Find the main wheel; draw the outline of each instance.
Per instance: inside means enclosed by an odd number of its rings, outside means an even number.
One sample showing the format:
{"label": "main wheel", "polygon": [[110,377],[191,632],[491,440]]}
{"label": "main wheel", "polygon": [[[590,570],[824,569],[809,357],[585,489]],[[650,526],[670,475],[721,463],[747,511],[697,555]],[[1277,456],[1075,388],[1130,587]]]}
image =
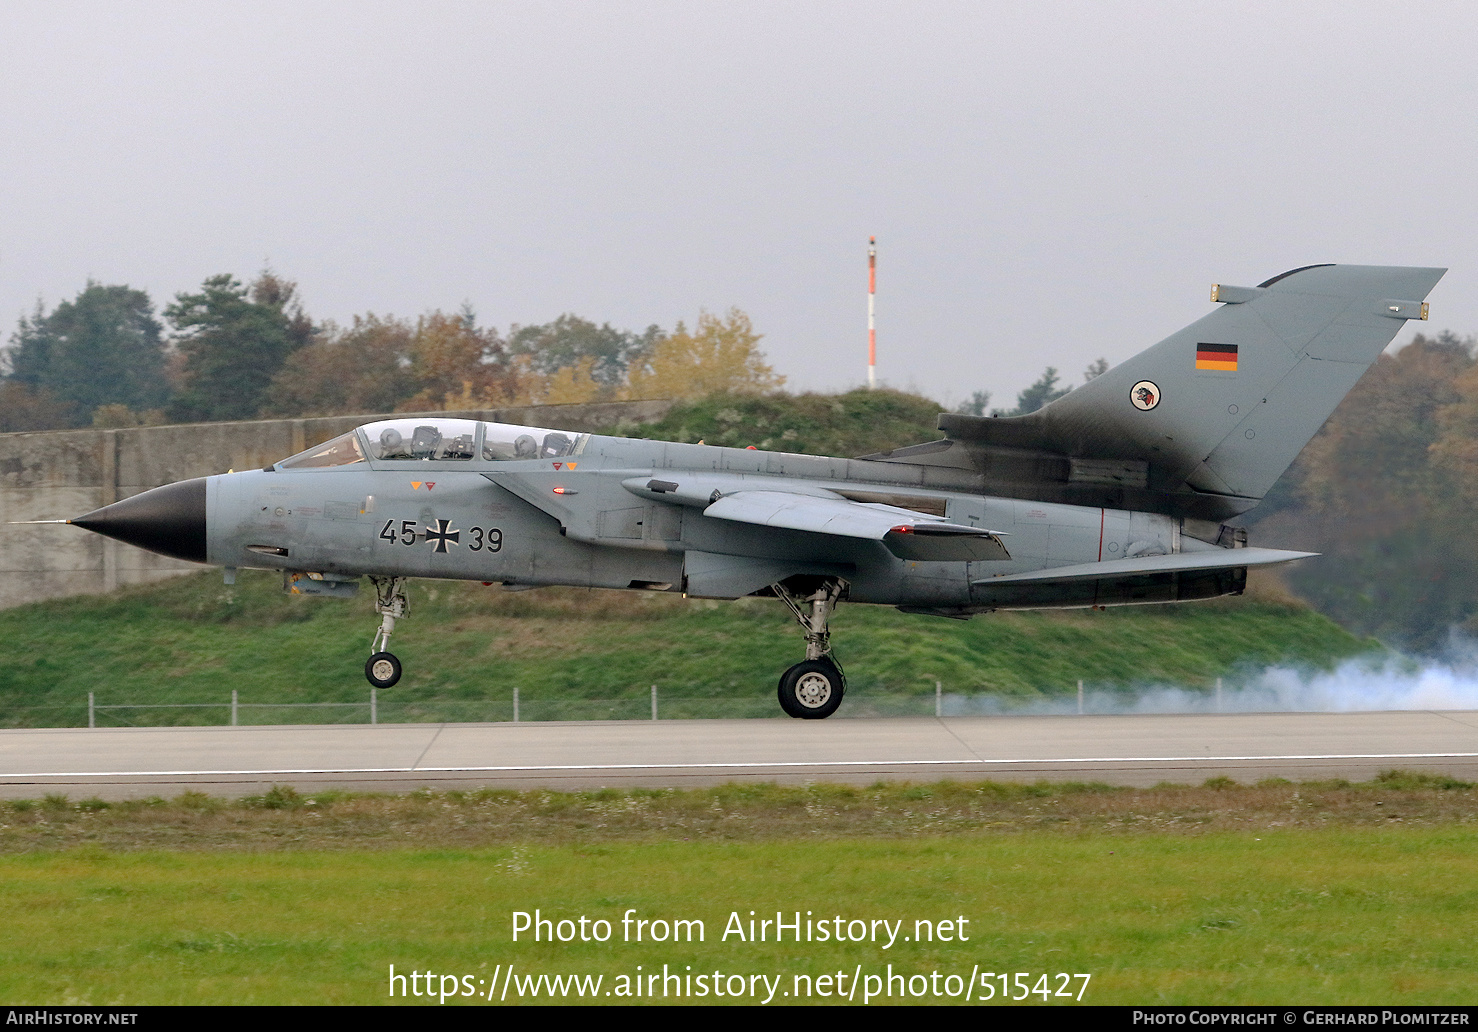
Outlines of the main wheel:
{"label": "main wheel", "polygon": [[395,686],[402,674],[401,662],[392,654],[387,652],[380,652],[371,656],[365,665],[365,677],[375,688],[389,688]]}
{"label": "main wheel", "polygon": [[778,702],[786,715],[795,718],[800,718],[802,715],[795,702],[793,692],[788,686],[794,667],[783,672],[778,683],[777,694]]}
{"label": "main wheel", "polygon": [[844,678],[838,666],[827,658],[799,663],[787,670],[781,679],[778,690],[778,699],[783,710],[791,716],[806,719],[820,719],[831,715],[839,706],[845,691]]}

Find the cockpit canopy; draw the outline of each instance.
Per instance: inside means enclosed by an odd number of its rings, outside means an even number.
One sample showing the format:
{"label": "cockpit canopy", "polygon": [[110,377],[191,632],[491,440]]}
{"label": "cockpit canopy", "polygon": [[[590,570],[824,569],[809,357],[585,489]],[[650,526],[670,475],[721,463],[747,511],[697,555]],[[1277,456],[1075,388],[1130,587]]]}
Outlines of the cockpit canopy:
{"label": "cockpit canopy", "polygon": [[475,442],[480,425],[471,419],[392,419],[369,424],[361,428],[367,440],[371,457],[383,460],[471,460],[475,455]]}
{"label": "cockpit canopy", "polygon": [[280,462],[279,468],[318,468],[349,465],[370,459],[396,462],[439,461],[511,461],[553,458],[581,454],[589,436],[554,430],[453,418],[420,417],[385,420],[371,423]]}
{"label": "cockpit canopy", "polygon": [[481,448],[482,457],[489,461],[502,461],[538,458],[554,458],[578,454],[582,451],[588,435],[572,434],[560,431],[493,423],[483,424],[485,433]]}

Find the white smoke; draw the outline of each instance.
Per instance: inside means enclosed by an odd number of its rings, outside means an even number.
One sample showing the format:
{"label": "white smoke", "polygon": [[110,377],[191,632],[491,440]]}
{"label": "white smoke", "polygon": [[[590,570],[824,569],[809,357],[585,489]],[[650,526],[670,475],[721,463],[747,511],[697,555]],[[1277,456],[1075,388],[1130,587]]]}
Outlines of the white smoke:
{"label": "white smoke", "polygon": [[[1085,685],[1081,712],[1095,714],[1255,712],[1348,712],[1404,710],[1478,710],[1478,655],[1463,649],[1438,662],[1387,655],[1379,659],[1352,659],[1329,671],[1310,671],[1276,666],[1240,676],[1223,678],[1221,690],[1154,685],[1131,689],[1101,689]],[[1076,692],[1052,698],[1017,702],[996,697],[945,695],[942,702],[943,715],[996,714],[1060,714],[1080,712]]]}

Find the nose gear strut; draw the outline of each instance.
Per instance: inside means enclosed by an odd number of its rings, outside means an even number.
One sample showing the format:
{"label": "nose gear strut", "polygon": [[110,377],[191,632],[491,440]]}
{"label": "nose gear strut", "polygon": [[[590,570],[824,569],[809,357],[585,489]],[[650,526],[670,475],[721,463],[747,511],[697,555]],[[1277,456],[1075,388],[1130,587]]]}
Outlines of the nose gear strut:
{"label": "nose gear strut", "polygon": [[788,669],[780,678],[777,694],[782,709],[790,716],[807,719],[820,719],[831,715],[839,706],[845,691],[845,676],[831,649],[829,621],[846,588],[845,582],[828,577],[809,595],[797,595],[780,583],[771,585],[771,589],[790,609],[805,633],[806,660]]}
{"label": "nose gear strut", "polygon": [[398,682],[402,673],[402,666],[398,658],[388,651],[390,637],[394,630],[396,620],[405,617],[408,611],[408,598],[406,593],[407,577],[380,577],[370,576],[370,580],[376,591],[376,611],[382,615],[382,621],[374,636],[371,647],[372,654],[365,666],[366,677],[375,688],[390,688]]}

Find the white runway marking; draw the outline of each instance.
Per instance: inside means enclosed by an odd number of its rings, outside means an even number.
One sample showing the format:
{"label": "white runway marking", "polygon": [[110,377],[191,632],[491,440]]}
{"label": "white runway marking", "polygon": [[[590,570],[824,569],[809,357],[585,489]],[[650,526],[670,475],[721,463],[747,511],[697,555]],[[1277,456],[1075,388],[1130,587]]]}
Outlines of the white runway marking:
{"label": "white runway marking", "polygon": [[243,726],[239,727],[0,730],[0,799],[64,791],[119,799],[192,790],[248,795],[280,782],[308,792],[331,788],[403,792],[430,785],[574,788],[619,786],[674,787],[735,781],[868,783],[880,779],[1073,779],[1146,787],[1168,780],[1229,776],[1240,780],[1330,778],[1364,781],[1401,767],[1478,782],[1478,713],[1409,711],[1384,713],[906,718],[816,722],[772,720],[565,722],[511,724]]}
{"label": "white runway marking", "polygon": [[1204,763],[1266,761],[1323,761],[1433,759],[1478,759],[1478,752],[1326,754],[1158,757],[1104,757],[1080,758],[827,761],[788,761],[701,763],[599,764],[492,766],[263,769],[51,772],[0,774],[0,779],[141,777],[159,777],[455,773],[535,773],[543,771],[626,771],[687,769],[704,770],[719,769],[852,767],[1041,765],[1048,764]]}

